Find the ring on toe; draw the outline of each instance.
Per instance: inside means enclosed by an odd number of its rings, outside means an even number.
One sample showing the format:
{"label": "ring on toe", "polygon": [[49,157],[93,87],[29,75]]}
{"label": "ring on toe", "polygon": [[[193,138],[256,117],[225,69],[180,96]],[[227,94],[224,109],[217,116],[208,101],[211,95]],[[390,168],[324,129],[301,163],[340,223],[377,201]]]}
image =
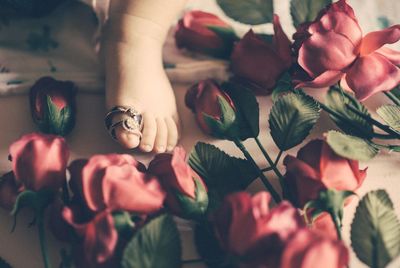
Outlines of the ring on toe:
{"label": "ring on toe", "polygon": [[[134,108],[130,107],[119,106],[115,106],[107,113],[104,120],[106,128],[114,140],[117,140],[115,130],[118,126],[122,126],[124,130],[130,133],[137,135],[141,138],[142,134],[141,132],[143,127],[143,116],[137,111]],[[126,115],[123,119],[113,123],[113,117],[118,114]]]}

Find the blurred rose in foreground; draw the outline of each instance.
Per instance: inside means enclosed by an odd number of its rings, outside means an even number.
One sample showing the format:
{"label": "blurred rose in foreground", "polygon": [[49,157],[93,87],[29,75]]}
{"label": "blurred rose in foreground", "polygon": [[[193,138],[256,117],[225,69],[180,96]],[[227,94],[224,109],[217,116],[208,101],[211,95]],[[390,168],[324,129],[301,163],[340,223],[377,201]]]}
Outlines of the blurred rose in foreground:
{"label": "blurred rose in foreground", "polygon": [[76,110],[76,87],[72,82],[66,81],[58,81],[50,77],[43,77],[34,84],[30,90],[30,102],[32,118],[42,132],[50,134],[65,136],[72,130],[75,124]]}
{"label": "blurred rose in foreground", "polygon": [[66,179],[66,169],[69,158],[69,150],[64,138],[58,136],[33,133],[22,137],[11,145],[9,149],[10,157],[12,164],[12,168],[16,181],[22,184],[25,189],[36,191],[44,189],[55,191],[59,190]]}
{"label": "blurred rose in foreground", "polygon": [[175,34],[176,44],[178,48],[186,48],[190,50],[218,57],[229,57],[234,42],[237,38],[232,27],[215,15],[210,13],[195,10],[186,13],[178,23]]}
{"label": "blurred rose in foreground", "polygon": [[378,92],[391,90],[400,83],[400,70],[398,66],[400,62],[400,52],[385,47],[386,44],[396,43],[400,38],[400,25],[395,25],[389,28],[379,31],[369,33],[363,37],[361,29],[353,10],[344,0],[340,0],[326,7],[313,22],[300,26],[294,36],[294,49],[298,57],[298,64],[306,73],[305,77],[298,78],[297,87],[306,87],[319,88],[333,85],[340,80],[343,87],[352,89],[358,99],[363,100]]}
{"label": "blurred rose in foreground", "polygon": [[294,233],[305,225],[296,208],[292,207],[289,203],[284,201],[274,208],[269,210],[270,195],[266,192],[260,192],[252,197],[249,193],[243,192],[232,194],[227,196],[222,205],[213,215],[213,220],[215,227],[217,236],[223,249],[230,254],[239,259],[243,267],[263,267],[267,265],[273,267],[279,267],[280,259],[283,250],[287,242]]}
{"label": "blurred rose in foreground", "polygon": [[232,100],[227,93],[223,91],[219,85],[214,80],[204,80],[192,86],[186,94],[185,99],[186,106],[190,108],[194,113],[198,124],[205,133],[217,137],[224,137],[229,132],[230,128],[234,125],[236,117],[235,112],[235,108]]}
{"label": "blurred rose in foreground", "polygon": [[182,147],[178,147],[174,149],[173,154],[164,153],[156,155],[149,165],[149,172],[157,176],[161,181],[167,192],[166,202],[170,210],[175,214],[182,217],[190,219],[195,219],[204,215],[208,206],[208,198],[207,189],[203,181],[197,173],[193,170],[191,168],[186,161],[186,153]]}
{"label": "blurred rose in foreground", "polygon": [[74,162],[70,165],[74,167],[71,173],[71,188],[76,189],[75,191],[80,191],[82,196],[90,210],[98,212],[107,209],[114,211],[124,210],[125,211],[145,214],[155,212],[161,209],[166,195],[156,177],[146,174],[144,165],[134,159],[131,155],[121,154],[110,154],[108,155],[95,155],[86,161],[78,160],[79,164],[75,165]]}
{"label": "blurred rose in foreground", "polygon": [[345,190],[354,191],[361,186],[366,176],[366,170],[359,170],[359,165],[358,161],[344,158],[336,154],[324,140],[313,140],[299,150],[296,158],[288,154],[284,160],[284,164],[286,168],[285,180],[287,185],[288,191],[285,197],[292,201],[295,206],[301,208],[309,201],[317,198],[321,190],[329,189],[333,189],[341,191]]}
{"label": "blurred rose in foreground", "polygon": [[292,63],[291,52],[291,43],[282,29],[279,21],[279,17],[276,14],[273,21],[275,34],[272,38],[272,43],[268,42],[257,35],[251,30],[235,45],[231,57],[231,67],[234,74],[239,80],[243,79],[247,82],[255,85],[250,88],[254,89],[255,93],[262,95],[266,95],[271,93],[279,78],[284,72],[288,70]]}

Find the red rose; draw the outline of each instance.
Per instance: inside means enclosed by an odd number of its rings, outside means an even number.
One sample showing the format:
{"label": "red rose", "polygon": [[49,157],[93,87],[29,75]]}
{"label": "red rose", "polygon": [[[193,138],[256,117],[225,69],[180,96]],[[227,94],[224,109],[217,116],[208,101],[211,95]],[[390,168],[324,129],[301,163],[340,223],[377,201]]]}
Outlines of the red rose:
{"label": "red rose", "polygon": [[290,67],[292,62],[290,49],[291,43],[282,29],[279,21],[279,17],[276,14],[273,21],[275,34],[273,37],[272,44],[263,40],[251,30],[235,45],[231,57],[231,66],[233,74],[240,79],[244,79],[256,85],[255,89],[256,93],[264,95],[270,94],[280,76]]}
{"label": "red rose", "polygon": [[208,198],[206,186],[200,177],[186,162],[186,153],[182,147],[178,147],[174,149],[173,154],[160,154],[156,155],[149,165],[149,172],[157,176],[161,181],[167,192],[166,202],[170,210],[179,216],[187,218],[195,218],[204,215],[208,206]]}
{"label": "red rose", "polygon": [[304,229],[297,231],[293,237],[289,241],[283,253],[280,268],[318,268],[322,267],[331,268],[346,268],[349,262],[349,253],[342,241],[332,240],[316,233],[308,229],[304,228]]}
{"label": "red rose", "polygon": [[10,146],[9,150],[12,163],[12,167],[14,174],[16,180],[24,185],[26,189],[37,191],[45,188],[56,191],[61,187],[66,178],[66,169],[69,157],[69,151],[66,143],[64,139],[57,136],[33,133],[24,136]]}
{"label": "red rose", "polygon": [[396,65],[400,64],[398,52],[382,46],[397,42],[400,38],[400,25],[396,25],[381,31],[372,32],[363,37],[361,29],[353,10],[344,0],[340,0],[326,7],[312,23],[302,25],[294,35],[295,42],[294,48],[298,57],[298,64],[307,73],[308,77],[299,79],[297,87],[313,87],[317,88],[330,86],[336,83],[341,79],[341,85],[354,91],[357,98],[363,100],[378,92],[391,90],[400,83],[400,70]]}
{"label": "red rose", "polygon": [[24,187],[18,182],[15,179],[13,172],[9,172],[0,177],[0,207],[1,207],[9,211],[13,209],[14,204],[19,193],[22,192]]}
{"label": "red rose", "polygon": [[108,155],[97,155],[93,156],[83,164],[74,166],[82,169],[75,169],[71,178],[73,186],[79,188],[89,209],[93,211],[101,211],[108,208],[110,211],[123,210],[130,212],[143,213],[149,213],[157,211],[161,208],[165,198],[165,193],[156,178],[143,172],[145,167],[129,155],[110,154]]}
{"label": "red rose", "polygon": [[76,102],[75,98],[77,90],[73,83],[68,81],[58,81],[50,77],[43,77],[34,84],[30,90],[30,103],[32,116],[35,123],[39,126],[40,130],[46,133],[64,136],[70,132],[74,126],[75,122],[76,106]]}
{"label": "red rose", "polygon": [[222,57],[229,56],[233,43],[236,38],[236,36],[231,26],[223,21],[215,15],[201,11],[191,11],[186,13],[182,19],[178,23],[175,34],[176,44],[178,48],[186,48],[190,50],[216,56]]}
{"label": "red rose", "polygon": [[324,140],[313,140],[298,151],[297,158],[289,155],[284,159],[284,164],[286,168],[285,180],[288,188],[288,193],[285,193],[295,206],[301,208],[309,201],[317,198],[321,190],[329,189],[333,189],[341,191],[345,190],[354,191],[360,187],[366,176],[366,170],[359,170],[359,165],[358,161],[346,159],[336,154]]}
{"label": "red rose", "polygon": [[62,216],[65,221],[72,226],[79,237],[83,239],[83,251],[85,260],[81,261],[91,267],[98,267],[98,263],[103,263],[112,257],[118,241],[118,234],[116,229],[115,229],[113,216],[107,209],[95,215],[89,220],[83,220],[80,216],[80,212],[78,207],[65,207],[62,211]]}
{"label": "red rose", "polygon": [[[226,94],[214,80],[204,80],[192,86],[186,94],[185,99],[186,106],[190,108],[195,114],[197,122],[201,129],[206,133],[212,135],[217,135],[222,134],[234,123],[235,115],[235,108],[232,100],[227,93]],[[221,124],[221,128],[217,130],[218,124],[213,127],[207,118],[215,119],[214,120]],[[220,101],[225,101],[227,105],[227,110],[222,112]],[[232,115],[234,116],[228,116],[228,113]]]}
{"label": "red rose", "polygon": [[287,202],[283,202],[273,209],[269,210],[270,195],[266,192],[259,193],[252,197],[245,192],[228,195],[225,199],[222,205],[213,215],[213,220],[215,225],[217,237],[220,241],[222,248],[227,252],[242,259],[244,267],[259,267],[266,264],[272,267],[279,266],[280,256],[287,241],[293,233],[305,225],[297,210]]}

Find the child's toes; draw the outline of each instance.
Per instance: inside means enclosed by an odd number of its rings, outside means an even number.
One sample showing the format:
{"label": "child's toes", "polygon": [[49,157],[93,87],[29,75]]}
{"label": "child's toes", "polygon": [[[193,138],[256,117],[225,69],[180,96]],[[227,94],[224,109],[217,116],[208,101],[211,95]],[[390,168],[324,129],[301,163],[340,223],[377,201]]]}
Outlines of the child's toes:
{"label": "child's toes", "polygon": [[163,153],[166,151],[167,145],[168,134],[168,130],[166,122],[164,118],[158,118],[156,119],[157,125],[157,132],[156,136],[155,141],[154,151],[158,153]]}
{"label": "child's toes", "polygon": [[140,149],[145,152],[149,152],[153,150],[157,132],[157,124],[155,119],[153,115],[150,115],[145,113],[143,116],[143,122],[144,124],[142,134],[142,138],[140,144]]}
{"label": "child's toes", "polygon": [[167,126],[168,132],[167,146],[166,149],[168,151],[172,151],[176,145],[178,141],[179,134],[178,133],[178,128],[176,123],[172,118],[168,117],[165,121]]}

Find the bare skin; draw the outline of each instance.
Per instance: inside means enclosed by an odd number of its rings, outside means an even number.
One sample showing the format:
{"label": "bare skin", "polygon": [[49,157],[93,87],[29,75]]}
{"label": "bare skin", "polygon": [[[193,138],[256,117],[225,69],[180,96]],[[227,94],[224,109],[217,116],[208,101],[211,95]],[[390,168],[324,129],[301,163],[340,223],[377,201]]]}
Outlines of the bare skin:
{"label": "bare skin", "polygon": [[[133,107],[143,115],[144,125],[141,138],[137,135],[127,132],[121,127],[116,128],[116,136],[120,144],[126,148],[134,148],[138,147],[145,152],[153,151],[160,153],[171,150],[176,146],[179,136],[179,118],[177,110],[175,97],[170,83],[164,71],[162,61],[162,49],[167,33],[172,22],[183,8],[186,0],[111,0],[109,19],[105,29],[102,50],[104,59],[106,78],[106,108],[110,109],[115,106],[128,106]],[[114,121],[122,119],[121,117],[115,116]]]}

